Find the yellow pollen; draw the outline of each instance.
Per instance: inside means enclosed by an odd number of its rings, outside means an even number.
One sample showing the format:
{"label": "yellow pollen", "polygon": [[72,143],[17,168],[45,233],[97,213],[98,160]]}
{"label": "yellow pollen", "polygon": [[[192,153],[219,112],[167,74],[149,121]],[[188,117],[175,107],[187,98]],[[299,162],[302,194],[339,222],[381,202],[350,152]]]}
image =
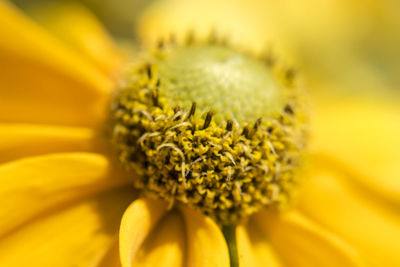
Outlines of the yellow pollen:
{"label": "yellow pollen", "polygon": [[112,104],[111,117],[113,133],[112,140],[123,166],[138,174],[133,183],[146,194],[167,200],[172,205],[176,202],[191,206],[212,217],[220,224],[233,224],[266,206],[284,205],[288,202],[298,182],[297,172],[306,140],[306,120],[299,91],[293,84],[289,71],[285,72],[265,61],[246,55],[223,45],[198,43],[185,46],[170,46],[145,54],[145,59],[132,65],[128,70],[122,85]]}

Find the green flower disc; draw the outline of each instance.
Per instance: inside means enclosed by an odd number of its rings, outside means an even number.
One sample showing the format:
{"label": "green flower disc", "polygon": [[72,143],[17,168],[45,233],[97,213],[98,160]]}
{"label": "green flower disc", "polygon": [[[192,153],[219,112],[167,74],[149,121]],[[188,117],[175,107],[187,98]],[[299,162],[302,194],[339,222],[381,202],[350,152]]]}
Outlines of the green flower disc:
{"label": "green flower disc", "polygon": [[276,77],[266,68],[265,64],[245,55],[223,46],[197,46],[195,47],[187,47],[174,51],[166,58],[159,63],[159,77],[161,81],[160,90],[171,104],[187,107],[193,102],[197,102],[197,109],[200,113],[204,113],[212,109],[214,115],[213,119],[218,123],[231,119],[241,123],[248,121],[254,121],[261,117],[270,117],[283,106],[282,86],[276,81]]}

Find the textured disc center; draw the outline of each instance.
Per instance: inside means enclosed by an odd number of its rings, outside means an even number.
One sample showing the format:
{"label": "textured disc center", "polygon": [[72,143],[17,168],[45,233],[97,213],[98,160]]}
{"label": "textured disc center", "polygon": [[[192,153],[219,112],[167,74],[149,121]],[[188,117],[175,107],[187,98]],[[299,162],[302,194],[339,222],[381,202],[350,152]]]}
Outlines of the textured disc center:
{"label": "textured disc center", "polygon": [[263,60],[220,45],[199,43],[184,47],[173,45],[160,47],[154,52],[144,52],[143,58],[133,63],[111,105],[112,141],[121,163],[126,169],[134,172],[134,186],[147,195],[167,200],[171,207],[177,202],[196,209],[209,216],[222,225],[233,224],[267,206],[285,206],[293,196],[298,184],[298,171],[306,141],[306,118],[299,92],[290,82],[286,75],[278,65],[270,66]]}
{"label": "textured disc center", "polygon": [[229,119],[235,120],[240,123],[247,121],[253,121],[261,117],[269,117],[281,109],[283,102],[282,89],[270,69],[259,61],[226,47],[218,46],[195,46],[178,49],[173,51],[159,62],[160,94],[166,97],[171,104],[189,108],[192,102],[196,102],[198,111],[204,113],[212,109],[215,114],[214,118],[215,122],[220,123]]}

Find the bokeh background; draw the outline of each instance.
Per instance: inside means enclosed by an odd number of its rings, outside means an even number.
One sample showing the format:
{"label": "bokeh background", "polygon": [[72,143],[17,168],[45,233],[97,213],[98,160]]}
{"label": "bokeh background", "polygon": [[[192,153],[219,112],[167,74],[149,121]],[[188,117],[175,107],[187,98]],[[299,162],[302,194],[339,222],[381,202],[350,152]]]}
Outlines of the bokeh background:
{"label": "bokeh background", "polygon": [[[400,0],[287,0],[283,1],[261,0],[91,0],[77,1],[89,8],[106,26],[115,38],[122,40],[153,40],[161,36],[168,37],[172,33],[181,36],[191,29],[202,35],[207,34],[211,28],[224,35],[229,36],[230,40],[253,49],[260,50],[271,47],[306,74],[307,86],[312,90],[328,92],[333,94],[344,93],[370,97],[399,98],[400,84]],[[58,0],[13,0],[16,4],[40,21],[40,16],[37,11],[60,2],[71,2]]]}

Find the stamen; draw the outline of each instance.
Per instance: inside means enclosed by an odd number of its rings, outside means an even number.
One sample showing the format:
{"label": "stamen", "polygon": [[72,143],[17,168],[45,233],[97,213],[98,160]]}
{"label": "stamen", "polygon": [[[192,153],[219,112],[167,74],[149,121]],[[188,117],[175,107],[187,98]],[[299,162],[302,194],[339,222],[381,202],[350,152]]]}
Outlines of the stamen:
{"label": "stamen", "polygon": [[255,130],[253,131],[257,131],[262,122],[262,118],[261,118],[257,119],[257,120],[254,125],[253,129]]}
{"label": "stamen", "polygon": [[[225,47],[216,45],[218,37],[214,30],[209,39],[213,44],[197,44],[189,33],[186,41],[191,47],[172,46],[160,51],[156,51],[139,67],[127,72],[129,76],[111,105],[112,139],[121,163],[126,169],[135,173],[134,186],[147,194],[165,199],[171,209],[177,202],[199,210],[222,225],[233,224],[266,206],[273,207],[284,205],[292,196],[298,181],[296,174],[305,145],[306,133],[305,115],[295,87],[287,84],[295,76],[289,69],[274,78],[275,72],[283,68],[268,69],[264,61],[257,60]],[[159,48],[164,47],[164,43],[161,39],[158,44]],[[219,76],[210,70],[218,69]],[[175,42],[172,34],[169,43]]]}
{"label": "stamen", "polygon": [[276,65],[277,61],[277,59],[274,55],[272,48],[268,48],[262,57],[262,59],[268,67],[272,68],[272,67]]}
{"label": "stamen", "polygon": [[287,104],[284,109],[284,111],[288,114],[293,115],[294,113],[293,108],[288,104]]}
{"label": "stamen", "polygon": [[181,110],[182,109],[178,106],[177,105],[174,109],[174,113],[176,114],[177,112]]}
{"label": "stamen", "polygon": [[213,114],[212,110],[211,110],[207,113],[205,121],[204,120],[204,124],[202,129],[204,129],[208,128],[211,122]]}
{"label": "stamen", "polygon": [[245,136],[247,139],[249,136],[249,130],[248,126],[246,126],[243,128],[242,135]]}
{"label": "stamen", "polygon": [[165,44],[163,40],[161,38],[159,41],[158,39],[157,46],[158,49],[163,49],[165,46]]}
{"label": "stamen", "polygon": [[287,69],[285,75],[288,82],[291,83],[294,81],[296,74],[296,70],[292,68],[288,68],[290,69]]}
{"label": "stamen", "polygon": [[196,102],[192,102],[192,103],[189,114],[188,113],[188,118],[189,118],[195,115],[196,109]]}
{"label": "stamen", "polygon": [[151,90],[151,94],[152,100],[154,106],[158,106],[159,104],[158,98],[159,94],[157,89],[155,90]]}
{"label": "stamen", "polygon": [[147,76],[150,80],[152,77],[152,73],[151,66],[149,63],[147,66],[146,64],[146,70]]}
{"label": "stamen", "polygon": [[226,129],[228,131],[232,131],[233,127],[233,121],[232,120],[228,120],[227,122]]}

